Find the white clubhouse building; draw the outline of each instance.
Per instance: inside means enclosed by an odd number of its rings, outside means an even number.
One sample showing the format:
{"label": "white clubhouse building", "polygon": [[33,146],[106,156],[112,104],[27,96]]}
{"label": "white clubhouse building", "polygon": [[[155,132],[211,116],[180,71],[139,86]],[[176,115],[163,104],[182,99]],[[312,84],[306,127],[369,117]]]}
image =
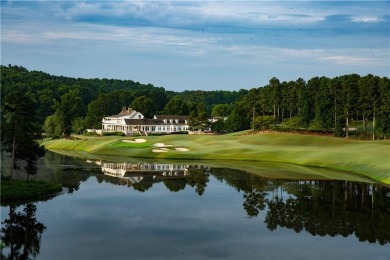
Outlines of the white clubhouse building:
{"label": "white clubhouse building", "polygon": [[121,112],[117,115],[102,118],[102,132],[122,132],[127,135],[131,135],[135,132],[136,133],[143,133],[147,135],[149,133],[171,133],[189,130],[188,120],[188,116],[174,115],[155,115],[153,119],[145,119],[141,113],[136,111],[131,108],[126,109],[125,106]]}

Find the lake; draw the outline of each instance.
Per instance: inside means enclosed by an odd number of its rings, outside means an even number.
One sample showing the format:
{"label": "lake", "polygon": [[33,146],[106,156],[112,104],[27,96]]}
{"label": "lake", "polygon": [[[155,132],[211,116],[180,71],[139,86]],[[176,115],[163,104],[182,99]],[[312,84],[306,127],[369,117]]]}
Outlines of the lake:
{"label": "lake", "polygon": [[[386,186],[353,175],[291,165],[259,164],[245,167],[219,167],[218,162],[178,161],[161,161],[111,158],[84,160],[48,152],[39,162],[39,174],[33,178],[60,181],[64,188],[64,192],[46,200],[15,206],[3,206],[1,210],[2,232],[1,237],[6,246],[2,251],[2,259],[234,259],[390,259],[390,188]],[[227,161],[219,164],[226,166]]]}

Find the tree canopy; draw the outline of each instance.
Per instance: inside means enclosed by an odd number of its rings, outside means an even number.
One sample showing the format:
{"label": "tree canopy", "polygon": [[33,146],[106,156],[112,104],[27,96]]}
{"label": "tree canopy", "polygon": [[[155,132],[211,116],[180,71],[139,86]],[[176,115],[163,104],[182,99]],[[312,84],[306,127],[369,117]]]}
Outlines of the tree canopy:
{"label": "tree canopy", "polygon": [[[125,106],[130,106],[148,117],[158,114],[190,115],[193,126],[199,128],[205,117],[228,117],[223,127],[227,132],[248,129],[251,125],[254,130],[261,130],[265,125],[256,123],[262,120],[259,116],[272,116],[275,122],[268,127],[277,130],[287,125],[292,129],[325,132],[332,132],[338,136],[349,136],[352,129],[358,127],[363,137],[384,138],[390,134],[390,87],[389,78],[372,75],[361,76],[357,74],[345,75],[333,78],[323,77],[314,77],[306,81],[301,78],[289,81],[281,81],[275,77],[269,79],[269,84],[248,90],[242,89],[238,91],[188,91],[178,92],[168,91],[161,87],[156,87],[151,84],[143,84],[129,80],[101,79],[84,79],[50,75],[40,71],[29,71],[21,66],[1,66],[2,97],[5,97],[13,91],[18,91],[30,97],[32,101],[32,106],[37,116],[35,124],[51,136],[60,136],[72,132],[81,132],[87,128],[100,129],[102,117],[116,114]],[[294,124],[291,124],[291,118],[295,118]]]}

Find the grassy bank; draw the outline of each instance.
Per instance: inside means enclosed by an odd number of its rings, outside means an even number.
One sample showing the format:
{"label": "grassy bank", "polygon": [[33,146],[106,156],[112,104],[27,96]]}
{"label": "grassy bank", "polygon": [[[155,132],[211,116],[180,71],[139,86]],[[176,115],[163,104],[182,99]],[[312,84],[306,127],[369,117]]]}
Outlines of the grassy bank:
{"label": "grassy bank", "polygon": [[[100,155],[112,155],[132,157],[182,159],[220,160],[257,161],[282,162],[308,166],[321,167],[351,172],[363,175],[383,183],[390,184],[390,140],[372,141],[364,141],[352,140],[323,136],[314,136],[294,134],[284,134],[272,133],[268,134],[246,135],[233,134],[220,136],[194,135],[174,135],[139,137],[145,139],[147,142],[123,142],[123,140],[135,141],[135,138],[123,137],[84,137],[80,140],[46,140],[41,143],[49,150],[61,149],[79,151]],[[185,148],[189,151],[180,151],[175,148]]]}
{"label": "grassy bank", "polygon": [[31,181],[13,180],[12,182],[8,179],[1,179],[1,205],[17,204],[19,202],[30,201],[34,201],[42,198],[48,196],[53,195],[62,191],[62,186],[58,183],[52,183],[40,181]]}

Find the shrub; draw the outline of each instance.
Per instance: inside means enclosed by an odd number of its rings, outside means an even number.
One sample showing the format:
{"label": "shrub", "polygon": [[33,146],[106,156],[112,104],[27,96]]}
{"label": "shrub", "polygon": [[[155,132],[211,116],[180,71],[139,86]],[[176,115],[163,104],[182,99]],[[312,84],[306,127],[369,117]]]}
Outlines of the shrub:
{"label": "shrub", "polygon": [[88,132],[86,129],[83,133],[83,135],[88,136],[97,136],[98,135],[97,132]]}
{"label": "shrub", "polygon": [[2,177],[1,188],[2,191],[1,196],[1,201],[2,205],[12,202],[26,200],[33,200],[41,198],[45,196],[52,195],[61,191],[62,189],[61,184],[41,181],[32,181],[26,182],[28,181],[15,180],[11,181],[7,179]]}
{"label": "shrub", "polygon": [[154,133],[148,133],[149,136],[162,136],[167,134],[164,132],[156,132]]}
{"label": "shrub", "polygon": [[257,130],[261,130],[272,129],[274,126],[275,122],[275,118],[272,116],[257,116],[254,121],[254,128]]}
{"label": "shrub", "polygon": [[125,133],[121,132],[103,132],[103,136],[125,136]]}
{"label": "shrub", "polygon": [[299,129],[301,127],[302,123],[300,117],[296,116],[298,117],[294,117],[284,120],[283,123],[283,128],[288,129]]}

